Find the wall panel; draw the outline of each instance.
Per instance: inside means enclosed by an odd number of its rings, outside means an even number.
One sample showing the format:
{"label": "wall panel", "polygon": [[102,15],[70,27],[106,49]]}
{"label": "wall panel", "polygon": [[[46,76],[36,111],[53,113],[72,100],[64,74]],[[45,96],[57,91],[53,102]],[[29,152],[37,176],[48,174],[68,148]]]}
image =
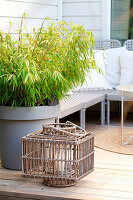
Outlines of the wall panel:
{"label": "wall panel", "polygon": [[[0,0],[0,30],[6,31],[10,30],[9,29],[10,20],[12,22],[11,33],[12,34],[16,33],[20,25],[21,19],[24,12],[29,15],[27,17],[24,21],[24,24],[28,30],[28,32],[33,33],[33,29],[34,27],[39,28],[41,25],[43,21],[47,16],[51,18],[53,21],[57,22],[58,18],[58,1],[56,0]],[[44,27],[48,25],[48,21],[44,23]],[[25,32],[25,30],[22,31]]]}
{"label": "wall panel", "polygon": [[68,22],[72,22],[78,24],[80,24],[85,26],[87,30],[92,30],[96,39],[100,39],[101,38],[102,26],[102,0],[63,0],[62,13],[63,11],[63,20],[67,21]]}

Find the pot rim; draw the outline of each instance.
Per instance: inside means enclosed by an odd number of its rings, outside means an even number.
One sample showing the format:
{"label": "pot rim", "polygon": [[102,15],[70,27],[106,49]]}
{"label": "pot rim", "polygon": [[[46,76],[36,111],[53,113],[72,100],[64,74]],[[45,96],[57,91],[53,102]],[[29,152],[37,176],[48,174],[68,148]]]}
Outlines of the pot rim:
{"label": "pot rim", "polygon": [[35,106],[34,108],[32,107],[13,107],[13,108],[10,106],[0,106],[0,119],[3,120],[37,120],[53,118],[58,118],[60,110],[60,106],[58,105],[54,106]]}

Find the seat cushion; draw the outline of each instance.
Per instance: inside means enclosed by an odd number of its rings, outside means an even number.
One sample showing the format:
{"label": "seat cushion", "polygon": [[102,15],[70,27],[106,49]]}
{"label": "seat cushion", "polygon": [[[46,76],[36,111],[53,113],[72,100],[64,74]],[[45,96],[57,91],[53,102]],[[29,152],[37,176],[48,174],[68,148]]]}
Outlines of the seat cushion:
{"label": "seat cushion", "polygon": [[133,51],[124,50],[122,54],[121,53],[120,58],[121,74],[120,81],[120,85],[126,85],[133,84]]}
{"label": "seat cushion", "polygon": [[76,91],[81,91],[87,89],[110,89],[108,84],[105,78],[105,51],[103,50],[94,50],[94,56],[96,63],[96,64],[100,70],[102,72],[100,73],[99,74],[99,70],[94,69],[90,69],[88,74],[86,75],[86,79],[83,84],[83,85],[76,88]]}
{"label": "seat cushion", "polygon": [[112,88],[116,88],[120,83],[120,56],[122,53],[126,48],[125,45],[124,47],[116,48],[108,49],[106,50],[107,58],[107,62],[105,68],[105,75],[106,79],[109,84],[110,87]]}

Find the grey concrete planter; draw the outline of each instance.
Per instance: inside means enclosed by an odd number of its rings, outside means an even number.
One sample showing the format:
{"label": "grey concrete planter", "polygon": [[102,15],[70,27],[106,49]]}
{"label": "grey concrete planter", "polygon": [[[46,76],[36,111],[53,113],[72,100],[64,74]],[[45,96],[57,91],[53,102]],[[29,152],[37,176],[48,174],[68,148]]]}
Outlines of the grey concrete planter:
{"label": "grey concrete planter", "polygon": [[55,105],[57,106],[45,106],[35,107],[35,109],[34,110],[31,106],[30,108],[25,107],[13,108],[5,106],[0,106],[0,138],[1,144],[0,142],[1,150],[1,162],[3,167],[11,169],[21,170],[21,138],[26,135],[30,133],[34,132],[38,130],[41,130],[43,124],[50,123],[54,123],[59,114],[59,105]]}

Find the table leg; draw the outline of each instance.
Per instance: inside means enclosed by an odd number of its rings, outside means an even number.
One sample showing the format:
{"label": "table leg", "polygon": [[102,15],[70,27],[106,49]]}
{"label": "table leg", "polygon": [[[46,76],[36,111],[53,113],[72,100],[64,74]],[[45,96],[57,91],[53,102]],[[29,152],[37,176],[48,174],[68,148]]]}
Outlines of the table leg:
{"label": "table leg", "polygon": [[86,109],[84,108],[80,110],[80,125],[84,130],[85,128],[85,115]]}
{"label": "table leg", "polygon": [[121,145],[124,145],[123,138],[123,113],[124,115],[123,111],[124,107],[123,96],[123,92],[122,90],[122,94],[121,105]]}
{"label": "table leg", "polygon": [[133,136],[129,136],[128,141],[126,142],[123,141],[123,134],[124,130],[123,132],[123,127],[124,119],[123,121],[124,115],[124,101],[123,97],[124,99],[123,95],[123,91],[122,92],[121,106],[121,145],[127,145],[129,142],[132,137],[133,139]]}

